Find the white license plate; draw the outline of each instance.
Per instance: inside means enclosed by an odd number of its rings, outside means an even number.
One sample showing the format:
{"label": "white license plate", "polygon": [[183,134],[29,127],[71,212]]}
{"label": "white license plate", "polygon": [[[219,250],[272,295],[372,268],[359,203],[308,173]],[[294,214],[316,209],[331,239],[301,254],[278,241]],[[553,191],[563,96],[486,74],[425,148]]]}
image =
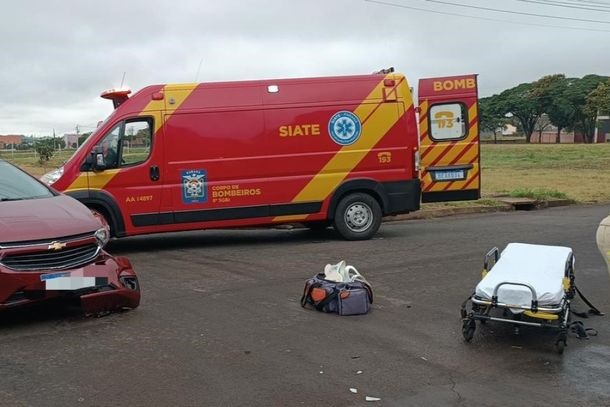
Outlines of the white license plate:
{"label": "white license plate", "polygon": [[438,171],[434,171],[434,177],[436,181],[446,181],[461,180],[465,179],[465,174],[464,170],[460,169],[461,170],[450,170]]}
{"label": "white license plate", "polygon": [[44,274],[39,277],[45,284],[45,290],[66,290],[71,291],[96,286],[96,277],[71,276],[69,272],[60,272],[54,273]]}

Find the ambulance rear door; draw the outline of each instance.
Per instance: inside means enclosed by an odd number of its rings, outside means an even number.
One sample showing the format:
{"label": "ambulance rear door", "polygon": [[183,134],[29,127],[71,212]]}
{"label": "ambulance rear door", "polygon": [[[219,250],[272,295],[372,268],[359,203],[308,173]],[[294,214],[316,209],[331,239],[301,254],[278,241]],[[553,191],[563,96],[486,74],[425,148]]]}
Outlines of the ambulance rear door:
{"label": "ambulance rear door", "polygon": [[418,93],[419,100],[420,162],[422,185],[422,202],[432,202],[470,200],[480,199],[480,158],[477,75],[471,75],[420,79]]}

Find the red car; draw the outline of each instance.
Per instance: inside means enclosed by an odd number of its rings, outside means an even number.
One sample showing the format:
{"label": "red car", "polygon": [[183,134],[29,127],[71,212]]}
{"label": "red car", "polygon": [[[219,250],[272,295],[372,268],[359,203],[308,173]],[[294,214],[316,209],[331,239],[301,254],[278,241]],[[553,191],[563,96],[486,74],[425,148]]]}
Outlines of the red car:
{"label": "red car", "polygon": [[96,314],[126,308],[136,308],[140,301],[140,288],[137,277],[128,259],[124,257],[113,257],[103,250],[109,238],[109,229],[82,204],[76,200],[53,190],[16,167],[0,159],[0,310],[29,304],[63,296],[80,298],[81,304],[86,314]]}

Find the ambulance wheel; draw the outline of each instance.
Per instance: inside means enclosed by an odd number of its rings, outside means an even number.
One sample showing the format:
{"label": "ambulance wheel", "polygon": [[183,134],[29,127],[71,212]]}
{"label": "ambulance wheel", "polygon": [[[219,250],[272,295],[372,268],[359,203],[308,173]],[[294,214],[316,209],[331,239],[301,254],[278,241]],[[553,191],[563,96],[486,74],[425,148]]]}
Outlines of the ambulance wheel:
{"label": "ambulance wheel", "polygon": [[381,208],[378,202],[371,196],[365,193],[353,193],[342,198],[337,206],[334,221],[334,226],[338,233],[346,240],[366,240],[372,238],[379,228],[381,224],[382,216]]}
{"label": "ambulance wheel", "polygon": [[476,328],[476,324],[475,320],[471,319],[466,319],[468,320],[464,320],[462,330],[463,335],[464,339],[466,342],[470,342],[473,338]]}

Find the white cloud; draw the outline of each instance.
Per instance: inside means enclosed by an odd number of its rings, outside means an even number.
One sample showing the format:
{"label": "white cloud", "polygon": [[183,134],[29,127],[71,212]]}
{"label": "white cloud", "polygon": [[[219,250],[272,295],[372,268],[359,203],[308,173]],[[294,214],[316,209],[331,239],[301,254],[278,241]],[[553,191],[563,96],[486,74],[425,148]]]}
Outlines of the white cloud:
{"label": "white cloud", "polygon": [[[359,74],[391,66],[407,75],[413,87],[421,77],[478,72],[482,96],[553,73],[581,76],[588,73],[609,74],[610,56],[603,48],[610,38],[610,32],[592,32],[505,23],[422,12],[357,0],[272,0],[219,2],[207,0],[159,1],[45,1],[23,0],[4,4],[0,24],[0,133],[49,134],[53,131],[71,131],[76,125],[95,123],[111,112],[110,102],[98,98],[102,90],[120,85],[124,71],[126,83],[135,90],[153,83],[254,79],[262,78]],[[435,4],[422,0],[390,0],[398,4],[522,23],[573,26],[610,30],[610,25],[580,23],[493,13]],[[610,14],[557,8],[514,1],[496,2],[451,0],[464,4],[610,21]]]}

